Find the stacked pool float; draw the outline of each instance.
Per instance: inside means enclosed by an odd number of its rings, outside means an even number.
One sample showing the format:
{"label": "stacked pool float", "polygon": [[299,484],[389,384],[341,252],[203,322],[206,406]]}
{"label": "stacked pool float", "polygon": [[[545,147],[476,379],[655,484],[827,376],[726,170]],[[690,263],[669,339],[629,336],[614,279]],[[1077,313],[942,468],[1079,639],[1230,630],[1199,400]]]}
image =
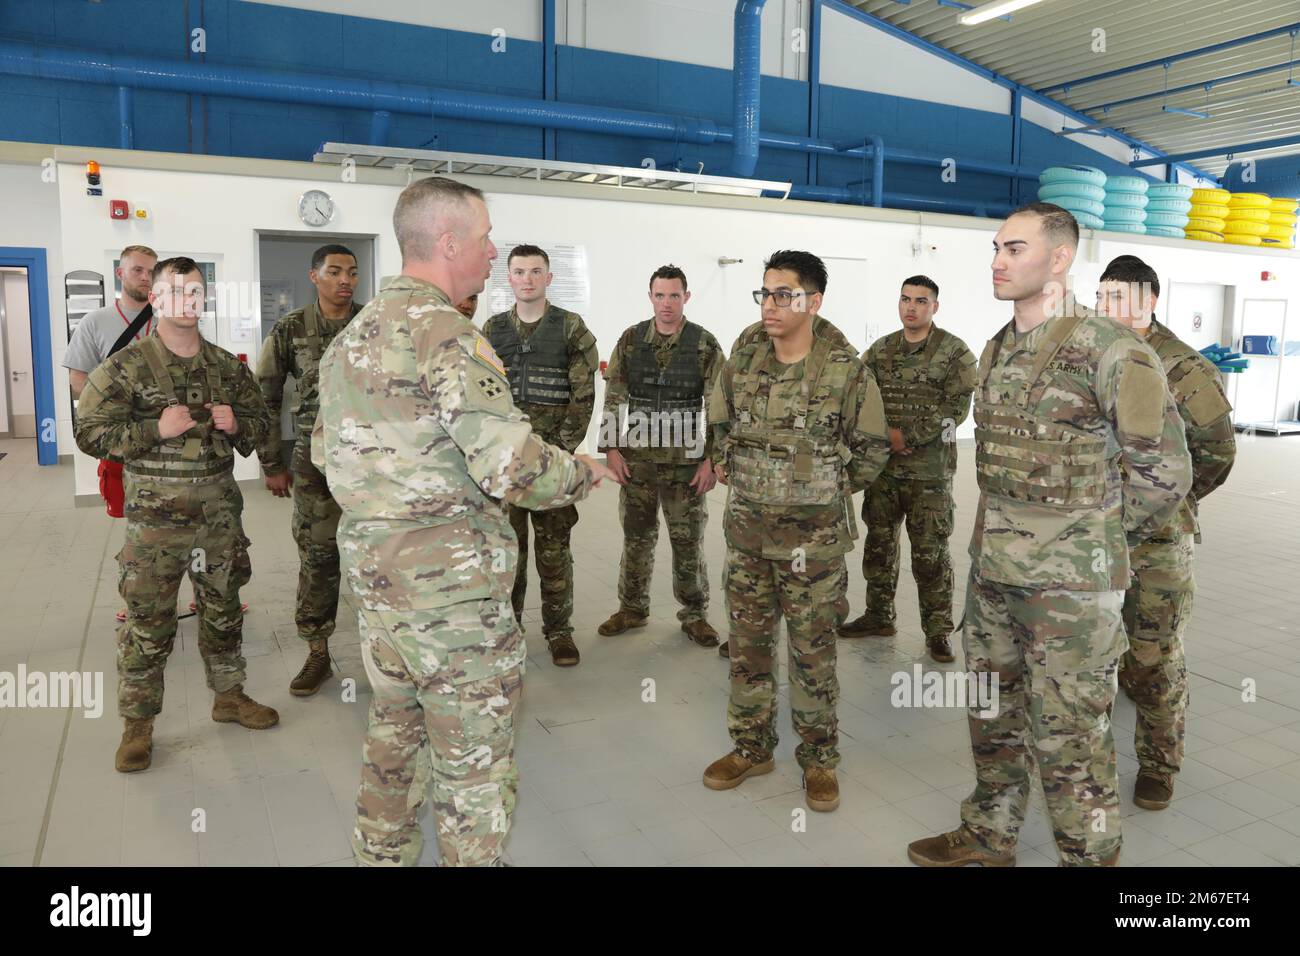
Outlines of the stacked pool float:
{"label": "stacked pool float", "polygon": [[1190,215],[1185,234],[1188,239],[1213,242],[1224,242],[1226,223],[1229,212],[1228,204],[1231,194],[1226,190],[1209,188],[1193,189]]}
{"label": "stacked pool float", "polygon": [[1192,207],[1192,187],[1186,185],[1168,184],[1149,184],[1147,191],[1148,202],[1146,208],[1146,233],[1150,235],[1171,238],[1184,238]]}
{"label": "stacked pool float", "polygon": [[1297,223],[1297,208],[1300,204],[1300,200],[1295,199],[1273,198],[1270,204],[1269,228],[1262,238],[1263,246],[1275,249],[1293,249]]}
{"label": "stacked pool float", "polygon": [[1105,227],[1104,217],[1107,175],[1099,169],[1087,166],[1058,166],[1045,169],[1040,175],[1039,199],[1059,206],[1071,212],[1082,228],[1101,229]]}
{"label": "stacked pool float", "polygon": [[1149,181],[1143,177],[1133,176],[1108,176],[1105,181],[1104,207],[1103,212],[1104,227],[1107,231],[1137,234],[1146,234]]}
{"label": "stacked pool float", "polygon": [[1270,226],[1269,220],[1272,213],[1272,201],[1268,195],[1257,193],[1231,193],[1228,200],[1228,214],[1226,218],[1223,238],[1226,243],[1247,246],[1261,246]]}

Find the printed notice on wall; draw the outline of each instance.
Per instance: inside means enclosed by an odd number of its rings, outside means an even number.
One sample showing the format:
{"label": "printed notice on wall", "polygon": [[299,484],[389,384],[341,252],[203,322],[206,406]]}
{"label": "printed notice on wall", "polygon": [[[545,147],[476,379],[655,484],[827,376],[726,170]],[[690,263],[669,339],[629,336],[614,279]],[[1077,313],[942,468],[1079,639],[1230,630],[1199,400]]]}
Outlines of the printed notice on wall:
{"label": "printed notice on wall", "polygon": [[[586,248],[581,245],[549,245],[543,242],[535,244],[546,250],[550,258],[550,267],[554,278],[546,293],[549,302],[564,309],[588,316],[590,301],[590,281]],[[524,243],[510,240],[494,240],[499,252],[485,290],[487,310],[484,317],[507,311],[515,304],[515,297],[509,284],[507,258],[511,249]]]}

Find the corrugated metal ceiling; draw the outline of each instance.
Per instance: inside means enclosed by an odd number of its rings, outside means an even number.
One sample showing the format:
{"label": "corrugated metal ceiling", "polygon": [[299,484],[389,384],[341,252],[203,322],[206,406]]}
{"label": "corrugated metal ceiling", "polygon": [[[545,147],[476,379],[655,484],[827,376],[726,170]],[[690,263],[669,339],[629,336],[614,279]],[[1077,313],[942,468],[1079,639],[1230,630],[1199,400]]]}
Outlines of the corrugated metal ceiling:
{"label": "corrugated metal ceiling", "polygon": [[[863,0],[848,4],[1037,91],[1077,79],[1194,50],[1300,22],[1300,0],[1048,0],[1012,14],[1011,21],[992,20],[973,27],[958,23],[960,10],[939,5],[937,0]],[[1300,134],[1300,86],[1287,85],[1290,78],[1300,83],[1300,67],[1287,65],[1300,57],[1300,44],[1286,34],[1172,63],[1167,72],[1160,65],[1050,93],[1053,98],[1169,155]],[[1273,66],[1282,68],[1250,78],[1216,83],[1208,93],[1202,85],[1227,76]],[[1194,165],[1219,176],[1229,163],[1225,155],[1196,160]],[[1300,144],[1246,155],[1256,159],[1300,152]],[[1165,105],[1208,113],[1209,119],[1162,111]],[[1101,105],[1150,94],[1154,97],[1104,110]],[[1104,30],[1105,51],[1094,51],[1096,30]],[[1195,89],[1165,96],[1161,91],[1193,84]]]}

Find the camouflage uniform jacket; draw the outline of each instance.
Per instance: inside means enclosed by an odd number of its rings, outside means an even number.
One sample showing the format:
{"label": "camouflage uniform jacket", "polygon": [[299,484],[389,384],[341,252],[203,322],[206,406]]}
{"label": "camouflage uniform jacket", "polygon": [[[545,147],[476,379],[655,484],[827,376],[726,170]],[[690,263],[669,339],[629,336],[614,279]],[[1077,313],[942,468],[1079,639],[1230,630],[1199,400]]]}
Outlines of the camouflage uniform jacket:
{"label": "camouflage uniform jacket", "polygon": [[[256,375],[273,424],[267,438],[257,449],[263,471],[268,477],[283,472],[285,467],[279,423],[285,383],[288,376],[294,376],[297,393],[293,413],[296,439],[309,440],[319,407],[318,376],[320,358],[336,334],[362,310],[360,305],[351,302],[348,318],[341,321],[329,320],[320,315],[317,301],[291,312],[277,321],[264,343],[258,358]],[[313,325],[317,333],[314,337],[309,333]]]}
{"label": "camouflage uniform jacket", "polygon": [[[889,451],[883,406],[876,383],[853,349],[834,347],[825,339],[814,339],[813,351],[804,360],[788,365],[780,363],[767,339],[742,348],[725,362],[711,396],[708,417],[730,484],[723,528],[729,546],[761,558],[788,561],[799,558],[831,559],[851,551],[858,532],[850,495],[870,485],[883,470]],[[798,425],[806,374],[819,355],[824,362],[808,390],[806,426],[824,443],[836,445],[843,465],[839,489],[826,504],[777,505],[751,500],[736,491],[735,433],[741,431],[737,410],[738,389],[754,396],[749,411],[757,424],[788,430]],[[792,459],[795,471],[812,466],[799,464],[800,455],[772,445],[764,456],[775,461]]]}
{"label": "camouflage uniform jacket", "polygon": [[901,430],[904,442],[913,452],[909,455],[891,455],[885,472],[895,477],[941,479],[954,474],[957,461],[956,428],[967,418],[976,381],[976,359],[964,342],[953,334],[932,326],[926,338],[916,343],[907,342],[901,329],[875,341],[862,358],[880,386],[888,424]]}
{"label": "camouflage uniform jacket", "polygon": [[[366,609],[374,611],[422,610],[489,598],[509,604],[518,546],[505,503],[539,510],[567,505],[585,496],[591,486],[591,469],[539,438],[511,399],[504,368],[487,340],[454,307],[442,290],[423,280],[402,274],[391,281],[332,342],[320,364],[320,412],[312,436],[312,461],[325,476],[343,514],[338,529],[339,551],[353,591]],[[481,642],[481,635],[465,635],[468,643]]]}
{"label": "camouflage uniform jacket", "polygon": [[1153,320],[1145,340],[1161,360],[1170,389],[1185,427],[1187,445],[1192,458],[1193,476],[1191,489],[1176,515],[1160,533],[1159,537],[1170,537],[1177,533],[1193,533],[1200,541],[1200,531],[1197,516],[1198,502],[1225,482],[1235,460],[1235,434],[1230,415],[1231,411],[1217,370],[1212,363],[1162,324]]}
{"label": "camouflage uniform jacket", "polygon": [[[91,372],[79,403],[74,432],[78,446],[89,455],[123,461],[127,472],[156,480],[200,481],[227,476],[233,468],[235,451],[248,457],[270,430],[270,417],[251,371],[231,353],[203,339],[198,353],[189,359],[174,355],[156,334],[133,343],[108,358]],[[159,417],[169,404],[186,404],[197,424],[184,434],[164,440],[159,437]],[[237,432],[229,436],[212,427],[210,410],[202,407],[210,402],[230,405],[236,418]],[[168,394],[154,373],[146,350],[153,350],[175,391]]]}
{"label": "camouflage uniform jacket", "polygon": [[1151,535],[1175,514],[1192,481],[1192,467],[1182,426],[1158,358],[1136,334],[1078,305],[1071,296],[1058,315],[1019,335],[1012,321],[988,343],[981,358],[975,404],[977,477],[981,493],[970,549],[974,571],[985,580],[1033,589],[1124,590],[1130,585],[1129,546]]}

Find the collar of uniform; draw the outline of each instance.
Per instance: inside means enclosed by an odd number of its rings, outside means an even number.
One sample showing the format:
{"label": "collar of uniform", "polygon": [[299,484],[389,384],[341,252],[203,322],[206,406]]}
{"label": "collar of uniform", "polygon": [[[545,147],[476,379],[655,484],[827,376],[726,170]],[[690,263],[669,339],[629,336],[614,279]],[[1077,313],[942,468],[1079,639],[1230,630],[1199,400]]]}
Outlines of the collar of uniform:
{"label": "collar of uniform", "polygon": [[385,292],[392,290],[414,291],[426,294],[448,305],[452,304],[448,295],[440,288],[429,281],[405,274],[401,274],[390,281],[384,288]]}
{"label": "collar of uniform", "polygon": [[322,322],[336,324],[348,322],[358,314],[362,308],[355,300],[350,301],[348,315],[343,319],[332,319],[324,315],[320,308],[319,297],[303,309],[311,308],[315,310],[317,316]]}
{"label": "collar of uniform", "polygon": [[913,352],[922,349],[926,346],[937,329],[937,325],[932,323],[929,331],[924,338],[916,342],[911,342],[907,340],[903,329],[897,330],[898,342],[899,347],[909,352]]}
{"label": "collar of uniform", "polygon": [[[656,344],[657,338],[661,333],[658,332],[654,318],[652,316],[644,339],[647,343],[652,345]],[[675,346],[684,330],[688,320],[683,315],[683,320],[676,332],[669,336],[664,340],[663,344],[670,346]]]}

